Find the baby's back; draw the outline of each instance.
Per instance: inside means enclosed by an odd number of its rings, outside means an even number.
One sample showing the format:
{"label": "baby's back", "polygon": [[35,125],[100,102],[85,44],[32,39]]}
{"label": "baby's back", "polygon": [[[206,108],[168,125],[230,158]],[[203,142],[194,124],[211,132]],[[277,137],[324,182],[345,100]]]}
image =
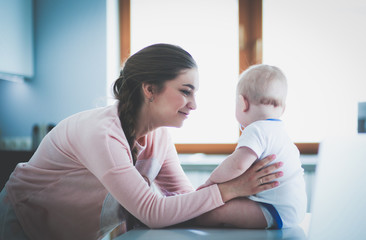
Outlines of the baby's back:
{"label": "baby's back", "polygon": [[258,121],[248,126],[243,133],[243,138],[251,138],[250,145],[247,140],[241,141],[239,139],[239,143],[252,149],[259,157],[259,161],[268,155],[275,154],[276,158],[274,162],[284,162],[284,166],[278,170],[284,173],[283,177],[279,178],[280,185],[276,188],[259,193],[250,197],[253,201],[269,203],[273,205],[279,213],[283,222],[283,227],[289,227],[300,223],[305,215],[307,203],[306,191],[304,177],[304,171],[301,164],[299,151],[286,132],[284,125],[282,121],[266,121]]}

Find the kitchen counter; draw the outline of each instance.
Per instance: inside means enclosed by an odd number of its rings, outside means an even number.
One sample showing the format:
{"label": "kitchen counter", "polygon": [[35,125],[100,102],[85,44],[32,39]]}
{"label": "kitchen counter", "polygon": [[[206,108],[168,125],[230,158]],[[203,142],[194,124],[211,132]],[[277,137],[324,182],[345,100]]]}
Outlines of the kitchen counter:
{"label": "kitchen counter", "polygon": [[291,228],[276,230],[260,230],[228,228],[184,228],[186,227],[178,228],[176,227],[160,229],[152,229],[144,228],[134,229],[114,239],[116,240],[126,240],[130,239],[139,240],[172,240],[170,239],[183,240],[199,239],[206,240],[216,240],[247,239],[270,240],[285,239],[304,240],[307,238],[311,215],[309,212],[302,223],[298,226]]}
{"label": "kitchen counter", "polygon": [[[228,155],[213,155],[197,153],[198,154],[179,154],[179,160],[180,158],[182,168],[186,171],[207,171],[212,172]],[[315,170],[318,159],[318,155],[300,155],[300,159],[305,172],[314,172]]]}

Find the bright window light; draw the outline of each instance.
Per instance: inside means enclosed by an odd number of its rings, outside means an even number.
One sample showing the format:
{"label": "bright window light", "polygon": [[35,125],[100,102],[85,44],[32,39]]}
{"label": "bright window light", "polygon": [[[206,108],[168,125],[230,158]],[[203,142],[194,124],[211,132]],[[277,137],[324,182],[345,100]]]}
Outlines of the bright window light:
{"label": "bright window light", "polygon": [[289,90],[286,110],[283,118],[287,125],[289,133],[295,142],[319,142],[332,135],[352,135],[357,133],[357,110],[358,102],[366,100],[365,58],[366,54],[366,3],[362,0],[341,1],[295,0],[263,0],[263,62],[279,66],[287,76],[289,84]]}
{"label": "bright window light", "polygon": [[113,104],[116,100],[114,99],[113,90],[113,85],[114,81],[118,78],[120,69],[120,65],[119,30],[119,23],[118,0],[107,0],[106,2],[107,22],[106,26],[107,32],[107,44],[106,46],[107,52],[106,60],[107,58],[106,64],[107,94],[107,104],[109,105]]}
{"label": "bright window light", "polygon": [[181,129],[171,128],[175,143],[233,143],[237,141],[238,135],[238,124],[235,119],[235,89],[238,77],[239,69],[238,30],[238,0],[218,0],[214,1],[206,0],[153,0],[132,0],[131,5],[131,54],[149,45],[156,43],[169,43],[179,45],[192,54],[198,64],[200,79],[200,85],[196,100],[198,107],[185,122]]}

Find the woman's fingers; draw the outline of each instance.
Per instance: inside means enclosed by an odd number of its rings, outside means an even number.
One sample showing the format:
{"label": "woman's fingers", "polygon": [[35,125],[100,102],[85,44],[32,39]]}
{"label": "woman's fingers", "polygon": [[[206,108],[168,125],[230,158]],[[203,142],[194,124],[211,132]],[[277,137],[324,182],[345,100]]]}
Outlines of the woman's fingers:
{"label": "woman's fingers", "polygon": [[280,171],[274,172],[284,164],[280,162],[272,164],[271,163],[276,157],[275,155],[271,155],[259,161],[255,162],[251,167],[240,176],[234,179],[224,183],[219,184],[219,188],[222,194],[223,201],[225,202],[233,198],[238,197],[243,197],[255,194],[259,192],[273,188],[279,185],[279,182],[275,180],[282,176],[283,172]]}
{"label": "woman's fingers", "polygon": [[281,171],[273,173],[272,173],[263,177],[260,177],[259,179],[259,183],[260,185],[270,183],[274,181],[276,179],[283,176],[283,172]]}
{"label": "woman's fingers", "polygon": [[[283,166],[283,164],[282,162],[278,162],[265,167],[257,171],[257,174],[258,178],[262,178],[268,176],[266,175],[271,175],[276,174],[276,176],[275,178],[281,177],[283,173],[281,172],[275,172],[275,170],[276,170]],[[281,176],[278,176],[279,175]]]}
{"label": "woman's fingers", "polygon": [[254,169],[252,170],[258,171],[262,170],[262,169],[276,158],[276,155],[272,154],[274,155],[270,155],[262,159],[262,160],[257,162],[251,166]]}
{"label": "woman's fingers", "polygon": [[257,190],[256,193],[271,189],[278,186],[279,184],[279,182],[275,181],[271,181],[273,182],[266,183],[258,186],[256,190]]}
{"label": "woman's fingers", "polygon": [[276,179],[284,175],[282,171],[274,172],[278,169],[283,166],[283,162],[279,162],[272,164],[270,163],[277,157],[274,155],[270,155],[260,161],[257,162],[251,166],[250,170],[252,177],[251,175],[251,180],[254,181],[254,186],[252,185],[253,189],[252,187],[253,194],[276,187],[280,184],[279,183]]}

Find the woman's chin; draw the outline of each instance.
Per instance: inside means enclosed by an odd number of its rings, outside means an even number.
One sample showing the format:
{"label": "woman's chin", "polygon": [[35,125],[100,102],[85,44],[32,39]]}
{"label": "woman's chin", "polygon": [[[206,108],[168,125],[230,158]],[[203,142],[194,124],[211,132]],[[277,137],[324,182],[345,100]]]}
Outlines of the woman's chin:
{"label": "woman's chin", "polygon": [[177,122],[171,125],[171,127],[180,128],[183,126],[183,121],[179,122]]}
{"label": "woman's chin", "polygon": [[177,124],[171,127],[180,128],[183,126],[183,123],[179,124]]}

